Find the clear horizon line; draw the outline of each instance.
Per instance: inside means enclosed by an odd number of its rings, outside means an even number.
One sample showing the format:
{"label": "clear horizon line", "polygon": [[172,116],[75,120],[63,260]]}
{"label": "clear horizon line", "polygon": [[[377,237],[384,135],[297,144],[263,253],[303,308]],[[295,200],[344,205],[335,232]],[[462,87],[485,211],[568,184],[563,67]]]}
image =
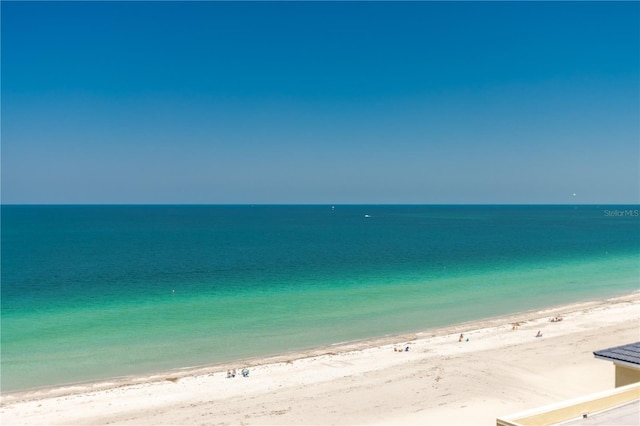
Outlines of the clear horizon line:
{"label": "clear horizon line", "polygon": [[599,206],[604,205],[627,206],[640,206],[640,202],[601,202],[597,203],[0,203],[0,206]]}

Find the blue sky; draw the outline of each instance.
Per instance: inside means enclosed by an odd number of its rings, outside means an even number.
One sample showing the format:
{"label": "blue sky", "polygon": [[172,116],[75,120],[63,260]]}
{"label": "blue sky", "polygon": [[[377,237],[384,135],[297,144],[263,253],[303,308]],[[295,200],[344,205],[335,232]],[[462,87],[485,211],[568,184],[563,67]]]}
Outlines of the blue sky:
{"label": "blue sky", "polygon": [[2,2],[2,203],[640,203],[640,2],[578,2],[402,2],[282,2],[236,3],[214,2]]}

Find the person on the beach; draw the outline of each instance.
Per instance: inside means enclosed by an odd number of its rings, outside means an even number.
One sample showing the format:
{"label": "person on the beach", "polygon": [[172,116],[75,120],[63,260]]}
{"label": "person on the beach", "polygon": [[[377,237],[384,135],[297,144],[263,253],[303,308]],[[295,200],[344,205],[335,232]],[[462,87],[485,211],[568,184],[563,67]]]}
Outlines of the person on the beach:
{"label": "person on the beach", "polygon": [[459,342],[462,342],[463,340],[463,336],[464,338],[463,334],[460,334],[459,338]]}

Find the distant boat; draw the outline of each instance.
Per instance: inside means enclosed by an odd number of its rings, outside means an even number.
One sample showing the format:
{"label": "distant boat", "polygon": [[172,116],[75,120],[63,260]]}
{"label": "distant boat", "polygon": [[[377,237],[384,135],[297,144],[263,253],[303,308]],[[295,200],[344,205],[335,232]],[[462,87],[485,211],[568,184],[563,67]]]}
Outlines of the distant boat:
{"label": "distant boat", "polygon": [[366,213],[364,217],[366,218],[370,218],[371,216],[367,214]]}

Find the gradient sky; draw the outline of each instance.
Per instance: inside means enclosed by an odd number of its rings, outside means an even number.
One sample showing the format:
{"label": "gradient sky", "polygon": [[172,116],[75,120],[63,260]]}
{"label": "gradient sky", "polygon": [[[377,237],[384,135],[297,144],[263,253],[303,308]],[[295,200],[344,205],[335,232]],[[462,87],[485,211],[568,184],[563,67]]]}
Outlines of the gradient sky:
{"label": "gradient sky", "polygon": [[2,46],[2,203],[473,203],[640,203],[640,2],[545,2],[365,3],[320,2],[234,3],[212,2],[1,2]]}

